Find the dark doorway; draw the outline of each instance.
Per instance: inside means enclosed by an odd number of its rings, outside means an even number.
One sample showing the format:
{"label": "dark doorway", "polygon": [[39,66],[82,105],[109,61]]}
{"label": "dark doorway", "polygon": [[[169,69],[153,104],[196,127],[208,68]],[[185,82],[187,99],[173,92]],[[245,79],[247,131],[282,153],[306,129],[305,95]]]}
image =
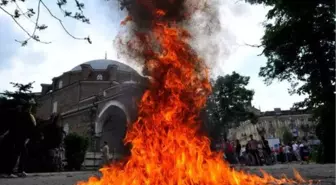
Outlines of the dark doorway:
{"label": "dark doorway", "polygon": [[118,107],[114,106],[110,106],[106,111],[103,116],[102,123],[103,121],[103,126],[100,141],[100,146],[103,146],[104,141],[107,141],[110,149],[111,154],[123,155],[127,152],[123,142],[124,137],[125,137],[127,125],[127,119],[126,115],[123,110]]}

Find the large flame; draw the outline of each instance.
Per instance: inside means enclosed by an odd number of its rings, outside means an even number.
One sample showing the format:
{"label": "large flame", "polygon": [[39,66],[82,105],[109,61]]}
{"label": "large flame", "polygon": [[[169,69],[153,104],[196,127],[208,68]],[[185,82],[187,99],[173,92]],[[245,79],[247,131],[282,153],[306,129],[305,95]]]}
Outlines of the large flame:
{"label": "large flame", "polygon": [[[139,116],[136,122],[132,124],[127,132],[125,141],[132,144],[131,155],[125,163],[114,164],[101,169],[102,175],[100,179],[92,177],[86,182],[79,182],[78,185],[190,185],[194,184],[201,185],[249,185],[274,183],[278,184],[295,182],[286,178],[277,179],[265,173],[262,177],[232,170],[229,165],[224,161],[221,153],[211,153],[210,148],[210,140],[199,132],[200,123],[199,114],[206,102],[206,97],[211,91],[208,73],[205,63],[197,55],[188,43],[190,36],[187,30],[172,22],[160,21],[153,22],[151,34],[138,34],[138,38],[143,43],[143,55],[146,60],[145,67],[152,79],[150,87],[144,94],[139,105]],[[165,12],[157,9],[156,16],[163,16]],[[122,24],[132,20],[130,16]],[[130,42],[128,47],[133,48]]]}

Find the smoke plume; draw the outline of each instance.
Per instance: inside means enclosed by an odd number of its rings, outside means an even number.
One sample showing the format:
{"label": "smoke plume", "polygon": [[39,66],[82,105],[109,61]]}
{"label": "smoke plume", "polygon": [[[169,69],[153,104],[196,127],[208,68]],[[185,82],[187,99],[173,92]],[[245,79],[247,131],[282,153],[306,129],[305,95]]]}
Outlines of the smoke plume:
{"label": "smoke plume", "polygon": [[[139,34],[143,33],[148,35],[151,31],[152,22],[170,22],[179,24],[191,33],[192,38],[190,44],[195,51],[206,61],[208,68],[214,66],[218,61],[219,55],[227,50],[222,44],[222,38],[219,36],[222,31],[222,29],[219,12],[220,0],[118,0],[120,4],[121,9],[128,11],[128,16],[125,20],[126,28],[121,30],[118,35],[115,44],[120,57],[127,61],[135,62],[139,65],[143,65],[144,60],[143,56],[143,52],[145,48],[144,43],[139,37]],[[167,13],[163,16],[157,16],[157,10],[160,9]],[[155,42],[152,42],[153,46],[155,46]]]}

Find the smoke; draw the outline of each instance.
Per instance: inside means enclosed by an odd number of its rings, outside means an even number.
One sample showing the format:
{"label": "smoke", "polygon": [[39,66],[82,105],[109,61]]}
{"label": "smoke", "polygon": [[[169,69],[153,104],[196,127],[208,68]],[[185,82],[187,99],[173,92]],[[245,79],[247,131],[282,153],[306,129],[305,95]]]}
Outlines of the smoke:
{"label": "smoke", "polygon": [[218,61],[219,56],[222,49],[221,44],[221,37],[222,29],[219,11],[220,4],[220,0],[203,0],[203,6],[197,11],[195,13],[192,17],[187,23],[187,27],[193,36],[190,44],[196,51],[204,60],[209,68],[212,68]]}
{"label": "smoke", "polygon": [[[195,51],[203,58],[209,68],[215,67],[217,63],[221,62],[225,57],[230,55],[230,45],[228,45],[225,39],[234,37],[229,30],[222,28],[222,23],[220,17],[219,7],[221,6],[221,0],[118,0],[122,10],[127,10],[129,17],[125,20],[133,20],[128,22],[125,28],[120,31],[115,42],[116,48],[121,58],[129,62],[134,62],[139,65],[143,65],[144,60],[143,52],[146,46],[143,45],[143,40],[139,39],[139,34],[143,33],[149,35],[151,34],[151,26],[153,21],[169,22],[173,22],[181,25],[191,33],[192,37],[190,44]],[[160,9],[167,13],[163,16],[157,16],[157,10]],[[155,46],[155,41],[151,44]]]}

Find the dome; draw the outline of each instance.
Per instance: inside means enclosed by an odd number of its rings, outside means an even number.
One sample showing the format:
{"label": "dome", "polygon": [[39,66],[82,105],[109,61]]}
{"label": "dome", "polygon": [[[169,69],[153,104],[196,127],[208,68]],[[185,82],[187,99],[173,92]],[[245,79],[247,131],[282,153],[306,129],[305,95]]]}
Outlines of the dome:
{"label": "dome", "polygon": [[95,70],[103,70],[107,69],[108,65],[117,65],[119,70],[130,72],[135,71],[134,69],[127,65],[114,60],[100,59],[102,60],[94,60],[83,63],[77,66],[70,70],[73,71],[80,71],[82,69],[80,65],[84,64],[88,64]]}

